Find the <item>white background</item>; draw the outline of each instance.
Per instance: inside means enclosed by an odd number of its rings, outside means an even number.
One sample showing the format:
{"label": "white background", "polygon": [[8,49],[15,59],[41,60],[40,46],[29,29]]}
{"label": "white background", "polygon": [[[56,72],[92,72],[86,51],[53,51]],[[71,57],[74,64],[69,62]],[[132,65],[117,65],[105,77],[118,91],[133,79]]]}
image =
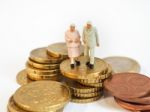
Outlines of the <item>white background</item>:
{"label": "white background", "polygon": [[[96,55],[97,56],[102,58],[108,56],[114,55],[118,55],[127,56],[136,59],[141,64],[142,68],[141,72],[147,75],[150,73],[150,60],[149,62],[150,54],[149,52],[150,48],[150,0],[52,0],[0,0],[0,52],[1,50],[0,59],[0,112],[6,112],[6,106],[9,98],[15,91],[19,86],[15,80],[17,73],[25,67],[25,63],[28,57],[31,50],[38,47],[43,47],[55,42],[64,41],[64,32],[68,27],[70,23],[75,23],[79,31],[82,32],[82,29],[86,22],[86,21],[91,20],[98,30],[100,38],[100,48],[97,48]],[[90,104],[74,104],[70,103],[65,109],[64,112],[127,112],[127,111],[118,106],[113,100],[112,98],[106,98]]]}

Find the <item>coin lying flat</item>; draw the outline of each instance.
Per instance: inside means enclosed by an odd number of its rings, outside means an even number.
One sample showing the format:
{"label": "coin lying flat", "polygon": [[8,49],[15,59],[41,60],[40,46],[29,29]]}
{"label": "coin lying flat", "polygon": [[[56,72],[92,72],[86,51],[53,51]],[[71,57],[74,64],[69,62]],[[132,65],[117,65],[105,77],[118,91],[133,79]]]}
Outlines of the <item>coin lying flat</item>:
{"label": "coin lying flat", "polygon": [[115,73],[130,72],[139,73],[140,71],[140,66],[138,62],[133,59],[127,57],[115,56],[114,57],[110,57],[104,58],[105,61],[111,65],[114,72]]}
{"label": "coin lying flat", "polygon": [[40,80],[54,80],[54,81],[58,80],[58,78],[60,74],[55,74],[45,75],[41,75],[34,73],[29,73],[31,74],[27,74],[29,79],[31,79],[35,81]]}
{"label": "coin lying flat", "polygon": [[45,75],[55,74],[60,73],[60,70],[58,69],[49,70],[39,69],[33,67],[27,63],[26,66],[27,72],[28,74],[32,74]]}
{"label": "coin lying flat", "polygon": [[48,70],[57,69],[59,69],[59,65],[61,64],[42,64],[35,62],[30,59],[28,59],[27,63],[34,67],[35,68]]}
{"label": "coin lying flat", "polygon": [[[13,99],[13,95],[9,100],[8,107],[7,105],[8,111],[9,112],[29,112],[18,107],[15,103]],[[63,109],[63,108],[56,111],[48,111],[51,112],[63,112]]]}
{"label": "coin lying flat", "polygon": [[90,93],[83,94],[79,93],[73,93],[73,96],[80,98],[88,98],[95,97],[103,94],[99,91],[98,92]]}
{"label": "coin lying flat", "polygon": [[8,111],[13,112],[28,112],[18,107],[15,103],[13,99],[13,98],[12,96],[9,100],[8,107],[7,105]]}
{"label": "coin lying flat", "polygon": [[103,82],[102,78],[103,79],[105,79],[111,76],[112,74],[112,69],[110,65],[108,63],[106,71],[102,74],[104,75],[101,75],[101,78],[95,79],[83,79],[77,80],[79,83],[84,84],[94,84]]}
{"label": "coin lying flat", "polygon": [[21,108],[25,110],[32,111],[36,112],[34,111],[41,112],[39,111],[45,112],[54,110],[55,112],[58,109],[62,108],[69,102],[70,98],[70,92],[69,88],[65,85],[59,82],[53,81],[36,81],[31,83],[30,83],[19,88],[15,93],[13,97],[16,104]]}
{"label": "coin lying flat", "polygon": [[102,88],[103,87],[103,83],[102,82],[98,83],[83,83],[79,82],[83,85],[93,87]]}
{"label": "coin lying flat", "polygon": [[128,98],[122,99],[122,100],[133,103],[140,104],[145,104],[150,105],[150,94],[148,94],[148,95],[143,97],[137,98],[130,98],[126,99]]}
{"label": "coin lying flat", "polygon": [[[65,59],[66,58],[68,58],[68,53],[66,43],[62,42],[58,43],[57,43],[49,45],[47,49],[49,55],[57,58],[61,57]],[[83,53],[83,49],[84,49],[82,45],[81,48],[81,52],[80,50],[81,54]]]}
{"label": "coin lying flat", "polygon": [[71,80],[67,78],[64,78],[63,76],[63,80],[66,84],[66,85],[70,86],[69,87],[73,92],[74,93],[86,94],[87,93],[92,93],[100,91],[100,88],[94,87],[92,87],[84,86],[77,82],[73,80]]}
{"label": "coin lying flat", "polygon": [[101,98],[100,94],[99,96],[88,98],[84,98],[72,97],[71,102],[78,103],[89,103],[99,100]]}
{"label": "coin lying flat", "polygon": [[52,57],[47,54],[47,48],[45,47],[41,47],[43,48],[38,48],[31,51],[30,55],[30,59],[31,59],[36,62],[45,64],[49,64],[49,63],[51,64],[54,63],[52,64],[56,63],[60,63],[62,60],[62,58],[56,58]]}
{"label": "coin lying flat", "polygon": [[20,71],[17,75],[17,79],[16,77],[17,82],[19,85],[23,85],[27,84],[31,82],[33,82],[33,80],[32,80],[27,77],[27,72],[25,68],[24,70]]}
{"label": "coin lying flat", "polygon": [[86,65],[86,63],[88,59],[86,57],[82,56],[78,59],[81,63],[81,65],[77,67],[76,67],[73,69],[71,69],[70,65],[70,61],[69,59],[64,61],[60,64],[60,69],[63,75],[70,78],[78,80],[85,79],[99,79],[97,78],[101,79],[101,75],[104,75],[101,73],[105,73],[105,72],[107,69],[107,63],[106,63],[102,60],[98,58],[95,58],[95,65],[94,69],[89,69]]}
{"label": "coin lying flat", "polygon": [[150,88],[147,87],[150,87],[150,78],[146,76],[136,73],[118,73],[114,75],[113,75],[111,79],[108,79],[104,81],[104,85],[105,89],[109,91],[110,93],[116,97],[121,99],[136,98],[144,96],[148,94],[150,90]]}
{"label": "coin lying flat", "polygon": [[150,105],[144,105],[140,104],[139,106],[139,104],[129,103],[121,100],[117,98],[115,98],[115,101],[122,107],[129,110],[135,111],[139,111],[150,110]]}

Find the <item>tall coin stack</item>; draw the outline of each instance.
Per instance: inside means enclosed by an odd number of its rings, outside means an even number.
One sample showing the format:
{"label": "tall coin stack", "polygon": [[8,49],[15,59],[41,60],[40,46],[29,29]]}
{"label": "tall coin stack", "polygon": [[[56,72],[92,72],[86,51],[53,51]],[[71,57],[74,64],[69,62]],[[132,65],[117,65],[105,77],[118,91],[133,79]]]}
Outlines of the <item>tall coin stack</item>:
{"label": "tall coin stack", "polygon": [[60,69],[62,73],[65,78],[64,79],[66,83],[70,88],[72,93],[72,102],[81,103],[86,103],[98,100],[102,96],[103,92],[103,84],[104,80],[111,76],[112,71],[111,66],[101,59],[97,58],[95,58],[95,64],[94,69],[90,69],[86,66],[86,62],[89,60],[86,57],[82,56],[78,59],[81,63],[81,65],[76,67],[73,69],[71,69],[70,65],[70,61],[69,59],[62,62],[60,66]]}

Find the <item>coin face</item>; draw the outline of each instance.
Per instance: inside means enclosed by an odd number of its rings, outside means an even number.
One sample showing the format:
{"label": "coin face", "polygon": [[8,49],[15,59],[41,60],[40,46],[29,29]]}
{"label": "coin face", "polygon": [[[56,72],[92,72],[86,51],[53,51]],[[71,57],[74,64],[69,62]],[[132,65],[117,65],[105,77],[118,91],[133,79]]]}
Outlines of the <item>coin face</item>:
{"label": "coin face", "polygon": [[33,82],[33,80],[32,80],[27,77],[27,72],[25,68],[24,70],[20,71],[17,75],[17,79],[16,77],[17,82],[19,85],[23,85],[27,84],[31,82]]}
{"label": "coin face", "polygon": [[104,81],[104,85],[105,89],[109,91],[110,93],[118,98],[122,99],[123,97],[123,99],[130,98],[136,98],[144,96],[148,94],[150,90],[150,88],[147,87],[150,87],[150,78],[146,76],[136,73],[118,73],[114,75],[113,75],[111,79],[108,79]]}
{"label": "coin face", "polygon": [[115,56],[114,57],[110,57],[104,58],[105,61],[111,65],[114,72],[115,73],[130,72],[139,73],[140,71],[140,66],[138,62],[133,59],[127,57]]}
{"label": "coin face", "polygon": [[56,110],[61,108],[69,102],[70,98],[70,92],[69,88],[65,85],[59,82],[53,81],[36,81],[23,86],[18,89],[15,93],[13,97],[16,104],[20,107],[25,110],[32,111],[45,111]]}
{"label": "coin face", "polygon": [[47,48],[45,47],[41,47],[43,48],[38,48],[31,51],[30,55],[30,59],[34,60],[36,62],[41,63],[45,63],[43,64],[48,63],[49,65],[49,63],[53,64],[51,63],[59,63],[63,60],[60,58],[56,58],[52,57],[47,54]]}
{"label": "coin face", "polygon": [[97,78],[102,77],[100,76],[104,74],[107,69],[107,63],[106,63],[102,60],[98,58],[95,58],[95,65],[94,69],[89,69],[86,65],[86,63],[88,59],[86,57],[82,56],[78,59],[81,63],[81,65],[73,69],[71,69],[70,65],[70,61],[69,59],[64,61],[60,64],[60,69],[63,75],[70,78],[78,80],[85,79],[90,79]]}
{"label": "coin face", "polygon": [[123,101],[117,98],[115,98],[115,101],[122,107],[129,110],[136,111],[143,111],[150,110],[150,105],[144,105],[140,104],[130,103]]}
{"label": "coin face", "polygon": [[[57,43],[49,45],[47,49],[49,55],[54,57],[58,57],[56,58],[60,57],[67,58],[68,56],[68,52],[67,48],[66,43],[62,42],[58,43]],[[81,47],[81,55],[83,52],[84,47],[82,45]]]}

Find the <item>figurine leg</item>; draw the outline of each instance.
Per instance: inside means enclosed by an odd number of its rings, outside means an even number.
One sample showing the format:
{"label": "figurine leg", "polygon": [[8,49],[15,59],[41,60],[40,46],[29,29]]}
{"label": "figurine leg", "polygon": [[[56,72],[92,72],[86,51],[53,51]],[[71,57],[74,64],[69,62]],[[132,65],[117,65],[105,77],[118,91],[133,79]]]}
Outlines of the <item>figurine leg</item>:
{"label": "figurine leg", "polygon": [[94,48],[90,48],[90,61],[89,68],[93,69],[94,67],[94,63],[95,59],[94,61],[95,57],[94,59],[95,53],[95,49]]}
{"label": "figurine leg", "polygon": [[89,47],[87,46],[85,46],[84,51],[84,56],[87,57],[87,61],[86,63],[87,67],[90,63],[89,60]]}
{"label": "figurine leg", "polygon": [[77,57],[75,60],[77,66],[80,66],[80,60],[79,62]]}
{"label": "figurine leg", "polygon": [[70,59],[71,61],[70,67],[73,69],[75,66],[74,62],[75,64],[74,58],[71,57]]}

